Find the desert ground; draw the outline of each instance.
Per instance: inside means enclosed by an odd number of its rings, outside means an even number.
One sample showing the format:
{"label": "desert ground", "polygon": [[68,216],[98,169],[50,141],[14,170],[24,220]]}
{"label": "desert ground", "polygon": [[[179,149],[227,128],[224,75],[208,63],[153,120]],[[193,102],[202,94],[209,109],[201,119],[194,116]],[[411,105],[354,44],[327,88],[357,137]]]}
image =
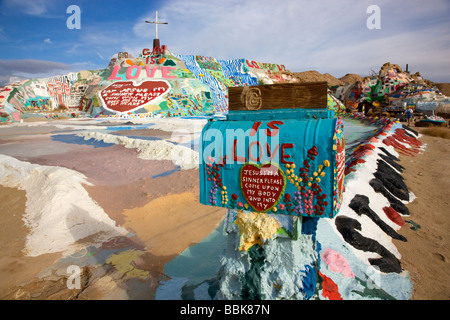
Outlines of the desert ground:
{"label": "desert ground", "polygon": [[450,128],[439,129],[440,132],[446,132],[447,138],[429,136],[428,129],[421,127],[411,127],[423,135],[420,139],[427,146],[425,152],[414,157],[400,156],[400,164],[406,168],[403,175],[410,191],[414,193],[416,199],[407,206],[411,214],[410,219],[421,227],[414,230],[405,225],[398,232],[407,238],[407,242],[395,241],[402,256],[402,267],[410,272],[413,285],[413,300],[450,300],[450,276],[448,272],[450,252],[450,239],[449,235],[450,219],[448,207],[450,203]]}

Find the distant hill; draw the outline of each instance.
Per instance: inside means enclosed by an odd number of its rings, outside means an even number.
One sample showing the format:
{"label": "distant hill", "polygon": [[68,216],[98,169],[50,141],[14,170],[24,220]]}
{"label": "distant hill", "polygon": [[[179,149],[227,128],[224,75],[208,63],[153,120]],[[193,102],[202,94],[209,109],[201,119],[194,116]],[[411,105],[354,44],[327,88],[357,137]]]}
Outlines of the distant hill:
{"label": "distant hill", "polygon": [[439,90],[441,90],[442,94],[443,94],[450,97],[450,83],[434,83]]}
{"label": "distant hill", "polygon": [[341,86],[345,84],[344,82],[331,75],[328,73],[322,74],[317,71],[306,71],[304,72],[294,72],[293,71],[292,76],[296,78],[301,82],[311,82],[326,81],[328,85],[328,87],[337,86]]}
{"label": "distant hill", "polygon": [[359,81],[362,81],[363,79],[363,77],[359,75],[355,74],[354,74],[349,73],[344,76],[338,79],[343,82],[345,83],[343,84],[354,84]]}
{"label": "distant hill", "polygon": [[290,73],[291,76],[297,78],[301,82],[307,82],[326,81],[329,87],[338,86],[342,86],[350,84],[354,84],[358,81],[362,81],[363,77],[359,75],[349,73],[344,76],[340,78],[337,78],[328,73],[322,74],[314,70],[309,71],[301,72],[296,72]]}

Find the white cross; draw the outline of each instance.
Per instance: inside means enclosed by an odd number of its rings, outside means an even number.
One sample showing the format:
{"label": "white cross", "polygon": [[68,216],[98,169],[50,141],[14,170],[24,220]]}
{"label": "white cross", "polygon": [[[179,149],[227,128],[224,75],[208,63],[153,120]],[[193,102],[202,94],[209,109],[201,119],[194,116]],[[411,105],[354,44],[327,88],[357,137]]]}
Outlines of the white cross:
{"label": "white cross", "polygon": [[157,29],[158,24],[169,24],[166,22],[158,22],[158,13],[156,10],[156,17],[155,21],[144,21],[147,23],[154,23],[155,25],[155,39],[158,39],[158,27]]}

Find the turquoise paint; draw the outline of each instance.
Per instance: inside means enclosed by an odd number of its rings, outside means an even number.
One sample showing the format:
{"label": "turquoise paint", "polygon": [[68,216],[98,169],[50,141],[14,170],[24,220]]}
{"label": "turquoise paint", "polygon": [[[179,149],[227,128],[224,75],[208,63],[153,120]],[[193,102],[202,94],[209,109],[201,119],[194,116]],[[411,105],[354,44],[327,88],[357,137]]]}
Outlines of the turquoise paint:
{"label": "turquoise paint", "polygon": [[212,233],[198,244],[192,246],[183,251],[180,255],[165,265],[164,271],[168,276],[189,279],[187,282],[188,285],[197,285],[204,281],[215,277],[217,271],[220,265],[220,257],[225,247],[226,237],[222,231],[224,226],[222,222]]}
{"label": "turquoise paint", "polygon": [[[209,121],[203,128],[200,146],[200,200],[202,204],[232,208],[238,208],[247,205],[257,211],[295,215],[332,217],[338,212],[341,190],[337,188],[338,180],[337,168],[339,164],[337,160],[337,141],[342,138],[339,121],[331,110],[319,110],[311,109],[291,110],[283,109],[279,110],[230,112],[225,120]],[[289,175],[290,163],[294,163],[296,167]],[[302,179],[293,181],[293,173],[299,177],[304,174]],[[314,196],[318,194],[324,197],[319,200]],[[227,199],[223,195],[223,191],[227,191]],[[257,176],[256,180],[246,174]],[[307,203],[310,207],[306,208]]]}

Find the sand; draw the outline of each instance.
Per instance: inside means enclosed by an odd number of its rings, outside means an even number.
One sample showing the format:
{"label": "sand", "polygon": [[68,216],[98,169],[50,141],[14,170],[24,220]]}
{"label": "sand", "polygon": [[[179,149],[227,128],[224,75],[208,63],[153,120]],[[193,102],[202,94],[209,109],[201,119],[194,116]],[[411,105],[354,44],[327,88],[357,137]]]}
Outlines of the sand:
{"label": "sand", "polygon": [[[113,186],[99,185],[85,186],[91,198],[97,202],[108,214],[112,218],[118,223],[121,224],[125,222],[123,212],[125,210],[144,206],[151,201],[157,198],[166,195],[187,192],[198,186],[199,182],[198,170],[188,170],[178,171],[171,174],[171,180],[168,180],[164,177],[152,178],[143,178],[135,182],[121,185],[111,185]],[[168,181],[176,181],[176,183],[168,183]],[[110,201],[114,198],[114,202]]]}
{"label": "sand", "polygon": [[[98,274],[100,269],[104,269],[98,278],[90,277],[90,287],[79,290],[69,290],[66,285],[67,277],[54,274],[48,274],[48,270],[54,268],[62,257],[59,253],[41,255],[37,257],[29,257],[22,253],[25,246],[25,240],[28,230],[21,219],[25,211],[26,193],[18,189],[0,186],[0,210],[2,218],[0,226],[0,248],[2,252],[0,259],[0,300],[30,299],[49,300],[72,299],[130,299],[126,288],[130,286],[125,282],[134,277],[149,280],[150,284],[143,296],[146,300],[152,298],[160,280],[164,278],[164,265],[180,254],[190,246],[199,242],[213,231],[224,218],[225,209],[201,205],[198,200],[198,189],[191,187],[190,192],[171,194],[157,198],[142,206],[122,211],[122,215],[125,219],[123,226],[136,234],[129,241],[136,242],[135,247],[109,257],[105,265],[91,269]],[[111,240],[111,244],[104,243],[103,249],[118,248]],[[135,266],[134,270],[127,270],[131,266]]]}
{"label": "sand", "polygon": [[338,79],[341,81],[345,83],[346,84],[354,84],[359,81],[362,81],[363,79],[363,77],[359,75],[355,74],[351,74],[350,73]]}
{"label": "sand", "polygon": [[[213,228],[217,227],[225,215],[226,209],[199,204],[198,193],[186,192],[179,194],[173,194],[153,200],[146,205],[142,207],[131,209],[124,212],[126,219],[124,226],[128,229],[134,230],[138,236],[140,240],[144,242],[147,251],[154,255],[174,257],[180,254],[188,247],[203,240],[210,233]],[[167,263],[170,259],[163,262]]]}
{"label": "sand", "polygon": [[[36,279],[39,273],[58,259],[61,255],[57,253],[53,254],[46,254],[36,257],[29,257],[21,252],[25,247],[25,239],[28,231],[22,219],[22,217],[25,212],[26,192],[13,188],[0,186],[0,210],[1,214],[0,233],[0,250],[2,254],[0,257],[0,299],[13,288],[19,284],[28,282],[29,283]],[[10,298],[15,299],[21,297],[21,290],[16,290]]]}
{"label": "sand", "polygon": [[[448,272],[450,255],[450,238],[449,234],[450,224],[449,208],[450,202],[450,140],[423,135],[420,140],[427,145],[427,151],[414,157],[400,156],[400,164],[405,167],[403,176],[410,191],[414,193],[416,199],[407,206],[411,213],[410,217],[404,217],[405,221],[410,219],[422,227],[412,231],[408,224],[401,228],[399,233],[407,238],[408,242],[395,241],[395,244],[402,255],[401,263],[403,268],[409,271],[413,284],[413,300],[428,300],[433,299],[446,300],[450,299],[450,276]],[[411,127],[420,133],[424,129],[417,127]]]}
{"label": "sand", "polygon": [[300,80],[300,82],[309,82],[326,81],[328,86],[328,87],[345,85],[345,82],[341,80],[336,78],[328,73],[322,74],[316,71],[305,71],[303,72],[296,72],[292,73],[292,76]]}

